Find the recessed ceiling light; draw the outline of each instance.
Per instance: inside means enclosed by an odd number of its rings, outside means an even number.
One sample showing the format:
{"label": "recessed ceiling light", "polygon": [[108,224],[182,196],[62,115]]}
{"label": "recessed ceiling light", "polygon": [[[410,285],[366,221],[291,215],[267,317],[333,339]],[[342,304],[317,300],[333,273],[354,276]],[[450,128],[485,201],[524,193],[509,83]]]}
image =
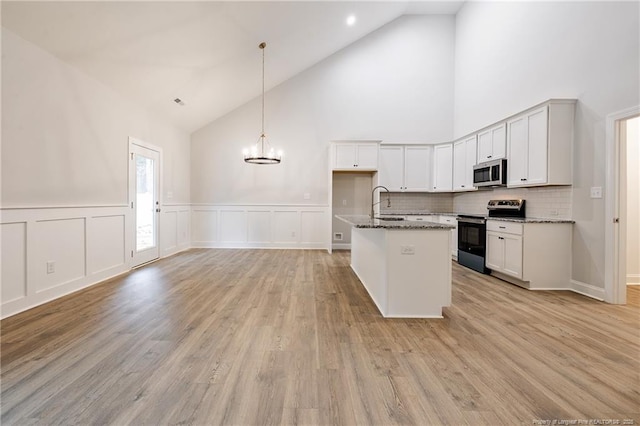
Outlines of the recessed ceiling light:
{"label": "recessed ceiling light", "polygon": [[355,15],[349,15],[346,20],[346,24],[349,26],[353,26],[355,24],[356,20],[356,19]]}

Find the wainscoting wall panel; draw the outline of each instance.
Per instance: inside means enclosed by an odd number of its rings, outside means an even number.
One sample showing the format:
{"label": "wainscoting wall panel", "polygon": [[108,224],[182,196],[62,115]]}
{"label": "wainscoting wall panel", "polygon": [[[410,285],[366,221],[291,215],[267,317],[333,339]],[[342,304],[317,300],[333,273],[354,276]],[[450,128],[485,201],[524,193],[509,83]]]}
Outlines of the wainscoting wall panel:
{"label": "wainscoting wall panel", "polygon": [[26,246],[26,222],[18,222],[16,223],[4,223],[0,225],[0,234],[2,238],[1,265],[1,294],[2,300],[9,302],[23,298],[27,296]]}
{"label": "wainscoting wall panel", "polygon": [[[1,267],[0,319],[7,317],[126,272],[131,269],[130,254],[133,247],[133,216],[128,205],[112,206],[92,206],[1,209],[0,232],[2,242]],[[190,224],[191,212],[189,204],[162,206],[160,218],[160,257],[166,257],[190,247]]]}
{"label": "wainscoting wall panel", "polygon": [[190,208],[189,204],[173,204],[169,205],[163,205],[160,220],[161,231],[160,236],[161,257],[166,257],[189,248],[190,244],[189,236],[190,234],[189,228]]}
{"label": "wainscoting wall panel", "polygon": [[[35,289],[37,293],[79,280],[86,276],[86,263],[87,258],[86,247],[86,217],[55,220],[39,220],[35,222],[35,231],[38,241],[36,248],[35,267]],[[99,255],[100,251],[96,251],[95,256]],[[50,264],[51,270],[47,270]]]}
{"label": "wainscoting wall panel", "polygon": [[122,266],[126,261],[125,255],[126,245],[126,218],[125,214],[115,214],[117,215],[97,216],[92,216],[88,223],[87,236],[87,253],[97,253],[89,258],[88,270],[98,273]]}
{"label": "wainscoting wall panel", "polygon": [[313,206],[305,205],[193,205],[192,210],[192,216],[191,243],[193,247],[232,248],[312,248],[328,249],[329,245],[329,223],[328,206],[324,205]]}

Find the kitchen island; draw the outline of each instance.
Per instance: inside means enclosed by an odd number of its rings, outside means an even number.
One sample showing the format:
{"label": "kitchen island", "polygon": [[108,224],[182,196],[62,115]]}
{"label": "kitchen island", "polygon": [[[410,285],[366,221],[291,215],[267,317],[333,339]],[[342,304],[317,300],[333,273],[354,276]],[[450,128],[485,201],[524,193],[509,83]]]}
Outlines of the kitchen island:
{"label": "kitchen island", "polygon": [[362,283],[381,313],[383,317],[408,318],[442,318],[442,308],[451,304],[451,258],[450,245],[451,231],[454,227],[450,225],[426,221],[420,222],[374,219],[364,215],[336,215],[337,218],[352,225],[351,242],[351,267]]}

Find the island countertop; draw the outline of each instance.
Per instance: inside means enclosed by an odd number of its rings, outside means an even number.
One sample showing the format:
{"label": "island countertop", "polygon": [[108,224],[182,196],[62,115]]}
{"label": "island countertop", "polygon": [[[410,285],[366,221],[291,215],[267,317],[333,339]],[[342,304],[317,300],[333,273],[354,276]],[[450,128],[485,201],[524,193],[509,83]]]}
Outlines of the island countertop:
{"label": "island countertop", "polygon": [[337,215],[334,217],[352,225],[356,228],[385,229],[402,230],[431,230],[454,229],[455,226],[433,222],[425,221],[392,220],[372,219],[367,215]]}

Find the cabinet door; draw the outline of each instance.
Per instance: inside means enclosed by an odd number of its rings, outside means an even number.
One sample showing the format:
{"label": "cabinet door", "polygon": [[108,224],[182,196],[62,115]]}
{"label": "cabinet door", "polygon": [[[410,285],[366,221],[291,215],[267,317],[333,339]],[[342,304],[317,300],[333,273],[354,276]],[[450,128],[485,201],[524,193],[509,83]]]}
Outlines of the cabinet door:
{"label": "cabinet door", "polygon": [[477,139],[477,163],[485,162],[491,160],[493,151],[492,144],[492,139],[490,130],[487,130],[478,134]]}
{"label": "cabinet door", "polygon": [[430,179],[431,147],[421,146],[406,146],[404,149],[404,189],[411,191],[428,191],[430,186]]}
{"label": "cabinet door", "polygon": [[527,162],[528,154],[528,140],[527,119],[523,116],[510,121],[508,124],[508,137],[509,155],[507,167],[508,178],[507,183],[510,186],[517,186],[527,183],[528,169]]}
{"label": "cabinet door", "polygon": [[352,169],[356,168],[356,144],[335,144],[335,154],[334,169]]}
{"label": "cabinet door", "polygon": [[458,246],[457,235],[457,220],[456,216],[443,216],[445,215],[439,217],[439,223],[455,226],[455,228],[451,230],[451,252],[452,256],[457,257],[457,250]]}
{"label": "cabinet door", "polygon": [[473,185],[473,168],[476,164],[477,152],[477,146],[476,135],[470,137],[465,140],[465,154],[466,162],[464,171],[465,175],[464,184],[464,190],[473,190],[477,189]]}
{"label": "cabinet door", "polygon": [[380,146],[380,153],[378,175],[378,183],[386,187],[391,191],[399,191],[403,190],[404,184],[403,180],[404,168],[404,147],[400,146]]}
{"label": "cabinet door", "polygon": [[466,152],[466,148],[465,141],[461,140],[453,144],[453,190],[464,190],[466,185],[466,169],[467,165]]}
{"label": "cabinet door", "polygon": [[486,248],[485,265],[489,268],[498,271],[502,271],[504,267],[505,247],[504,237],[499,233],[491,232],[487,232],[486,243]]}
{"label": "cabinet door", "polygon": [[508,234],[502,234],[504,245],[504,263],[503,272],[518,278],[522,279],[523,252],[522,247],[522,237],[520,236]]}
{"label": "cabinet door", "polygon": [[433,191],[452,191],[452,185],[453,148],[452,144],[436,145],[434,151],[434,180]]}
{"label": "cabinet door", "polygon": [[378,144],[359,144],[361,145],[356,145],[357,149],[356,161],[357,169],[377,170],[378,166]]}
{"label": "cabinet door", "polygon": [[504,123],[500,125],[491,129],[492,155],[492,159],[498,159],[506,157],[506,124]]}
{"label": "cabinet door", "polygon": [[548,157],[548,120],[547,107],[545,107],[529,113],[527,117],[528,127],[528,167],[527,184],[542,184],[547,183]]}

